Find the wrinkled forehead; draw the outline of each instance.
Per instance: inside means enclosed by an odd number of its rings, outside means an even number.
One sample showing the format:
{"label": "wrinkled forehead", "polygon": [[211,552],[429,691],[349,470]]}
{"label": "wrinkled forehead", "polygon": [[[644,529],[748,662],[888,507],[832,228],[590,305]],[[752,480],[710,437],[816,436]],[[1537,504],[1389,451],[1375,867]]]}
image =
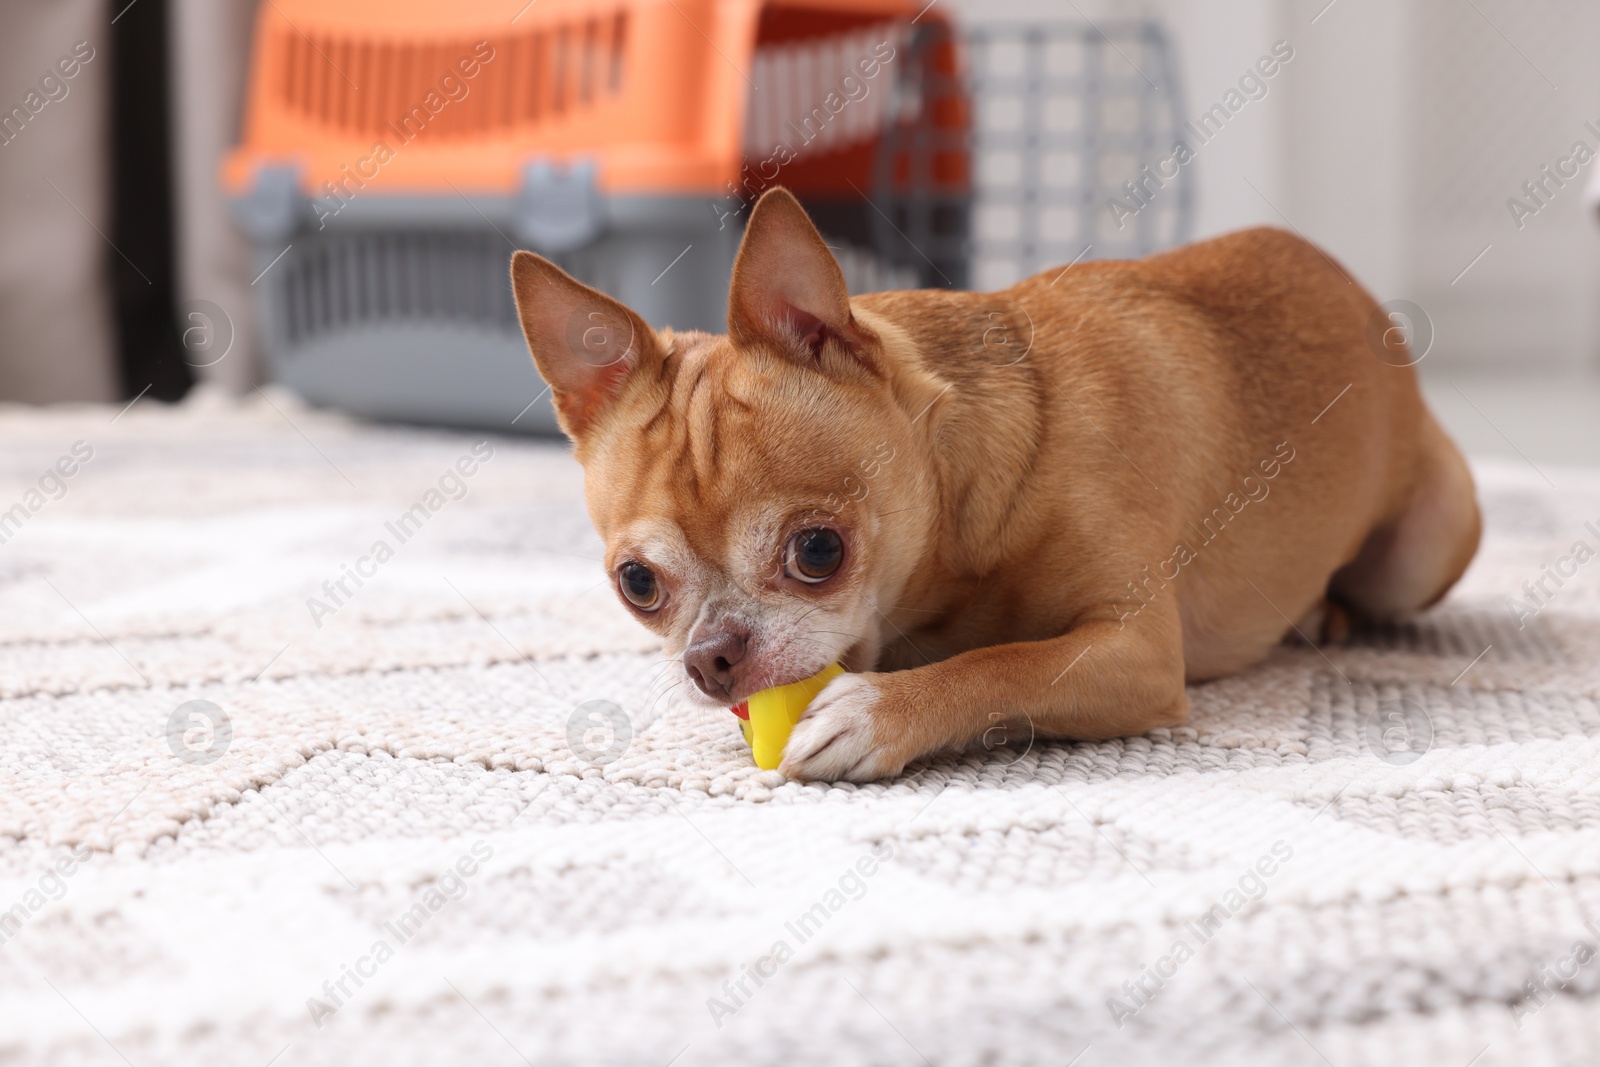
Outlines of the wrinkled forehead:
{"label": "wrinkled forehead", "polygon": [[615,420],[607,445],[593,457],[596,519],[614,551],[650,543],[661,552],[720,560],[769,550],[795,514],[821,506],[841,493],[859,447],[842,429],[860,422],[821,377],[735,351],[726,338],[700,334],[674,335],[671,380]]}
{"label": "wrinkled forehead", "polygon": [[763,566],[795,517],[815,510],[825,500],[827,493],[812,486],[813,477],[790,477],[754,462],[742,466],[733,462],[732,449],[718,447],[715,464],[693,454],[693,447],[678,450],[664,449],[642,458],[629,479],[616,481],[610,491],[614,524],[607,532],[608,548],[613,554],[637,551],[658,562],[688,565],[694,560],[743,562],[753,569]]}

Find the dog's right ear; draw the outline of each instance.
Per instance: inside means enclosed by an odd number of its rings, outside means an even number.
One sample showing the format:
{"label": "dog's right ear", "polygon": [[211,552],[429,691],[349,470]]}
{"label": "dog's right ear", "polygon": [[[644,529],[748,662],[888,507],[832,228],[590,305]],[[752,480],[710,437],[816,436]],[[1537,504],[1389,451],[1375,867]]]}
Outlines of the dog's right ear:
{"label": "dog's right ear", "polygon": [[576,441],[591,425],[598,414],[619,394],[627,377],[641,366],[660,362],[660,348],[653,330],[625,305],[578,281],[547,260],[529,251],[516,251],[511,264],[512,287],[523,331],[538,370],[551,389],[561,428]]}

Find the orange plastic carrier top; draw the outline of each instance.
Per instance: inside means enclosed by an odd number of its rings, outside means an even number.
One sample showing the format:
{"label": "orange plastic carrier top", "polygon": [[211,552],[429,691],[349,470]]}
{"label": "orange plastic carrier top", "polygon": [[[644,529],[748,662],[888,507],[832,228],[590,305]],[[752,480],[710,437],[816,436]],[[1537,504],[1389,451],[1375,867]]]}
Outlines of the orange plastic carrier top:
{"label": "orange plastic carrier top", "polygon": [[[862,29],[888,20],[918,17],[923,0],[813,0],[785,5],[745,0],[277,0],[261,5],[256,27],[243,143],[224,161],[224,185],[233,195],[247,192],[260,166],[298,163],[303,191],[312,197],[353,174],[394,194],[516,193],[529,159],[594,161],[601,189],[610,194],[719,195],[739,177],[755,47]],[[934,12],[921,14],[922,23],[942,19]]]}

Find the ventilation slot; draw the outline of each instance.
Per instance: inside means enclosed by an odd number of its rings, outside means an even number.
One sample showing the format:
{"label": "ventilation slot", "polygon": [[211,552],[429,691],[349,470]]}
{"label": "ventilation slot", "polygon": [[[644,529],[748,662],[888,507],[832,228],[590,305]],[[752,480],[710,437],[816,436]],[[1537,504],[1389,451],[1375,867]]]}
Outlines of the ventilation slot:
{"label": "ventilation slot", "polygon": [[[353,41],[324,34],[308,37],[288,28],[281,36],[279,100],[291,112],[312,123],[364,138],[392,137],[425,128],[430,138],[480,138],[575,114],[623,94],[629,15],[622,10],[544,29],[488,39],[494,55],[485,63],[478,58],[479,41],[464,39],[443,43]],[[477,74],[466,78],[458,66],[463,61],[477,65]]]}
{"label": "ventilation slot", "polygon": [[368,325],[378,326],[399,322],[446,322],[500,331],[517,330],[515,308],[506,279],[506,254],[502,239],[494,233],[444,233],[427,231],[328,236],[285,262],[280,283],[287,342],[298,346],[327,334]]}

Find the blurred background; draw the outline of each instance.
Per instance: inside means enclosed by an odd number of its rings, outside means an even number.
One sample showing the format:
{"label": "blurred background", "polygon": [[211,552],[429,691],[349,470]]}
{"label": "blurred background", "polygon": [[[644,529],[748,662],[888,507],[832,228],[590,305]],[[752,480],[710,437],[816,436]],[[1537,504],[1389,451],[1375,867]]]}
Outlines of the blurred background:
{"label": "blurred background", "polygon": [[315,403],[381,419],[549,433],[549,406],[517,334],[504,269],[513,247],[536,248],[663,325],[718,327],[732,252],[750,202],[770,182],[796,189],[835,248],[854,290],[929,285],[989,288],[1080,259],[1134,255],[1260,223],[1288,227],[1323,245],[1389,308],[1412,341],[1431,401],[1468,452],[1553,464],[1600,462],[1600,233],[1591,189],[1600,142],[1600,5],[1572,0],[915,0],[814,0],[484,0],[438,5],[408,0],[3,0],[0,75],[0,400],[28,403],[179,401],[190,395],[246,395],[273,382]]}

